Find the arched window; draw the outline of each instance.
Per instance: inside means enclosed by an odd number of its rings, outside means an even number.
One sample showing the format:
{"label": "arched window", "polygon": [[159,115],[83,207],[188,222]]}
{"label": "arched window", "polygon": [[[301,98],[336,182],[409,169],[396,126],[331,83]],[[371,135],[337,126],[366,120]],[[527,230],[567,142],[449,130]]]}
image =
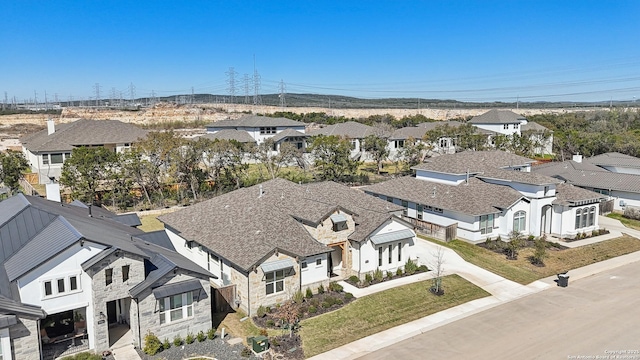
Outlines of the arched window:
{"label": "arched window", "polygon": [[575,225],[575,229],[579,229],[581,226],[581,209],[577,209],[576,212]]}
{"label": "arched window", "polygon": [[588,226],[594,226],[595,224],[595,217],[596,207],[594,206],[589,209]]}
{"label": "arched window", "polygon": [[514,214],[513,225],[513,230],[515,231],[522,232],[526,230],[526,212],[524,211],[519,211]]}
{"label": "arched window", "polygon": [[588,208],[584,208],[582,211],[582,218],[581,227],[587,227],[587,219],[589,210]]}

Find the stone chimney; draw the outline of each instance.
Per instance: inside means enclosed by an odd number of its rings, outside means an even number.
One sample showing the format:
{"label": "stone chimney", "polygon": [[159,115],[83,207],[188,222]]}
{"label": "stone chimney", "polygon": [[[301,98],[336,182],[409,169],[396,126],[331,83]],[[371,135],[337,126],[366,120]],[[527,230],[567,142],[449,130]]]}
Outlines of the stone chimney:
{"label": "stone chimney", "polygon": [[578,163],[581,163],[582,161],[583,156],[580,154],[575,154],[574,156],[573,154],[572,160]]}
{"label": "stone chimney", "polygon": [[54,133],[55,131],[55,127],[54,120],[52,119],[48,119],[47,121],[47,125],[48,135],[50,135]]}

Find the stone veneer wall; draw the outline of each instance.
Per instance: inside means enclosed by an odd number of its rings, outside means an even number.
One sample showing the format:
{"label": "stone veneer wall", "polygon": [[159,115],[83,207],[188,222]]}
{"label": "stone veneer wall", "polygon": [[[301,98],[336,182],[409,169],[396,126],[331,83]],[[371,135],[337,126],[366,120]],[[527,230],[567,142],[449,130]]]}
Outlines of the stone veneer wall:
{"label": "stone veneer wall", "polygon": [[[144,261],[142,257],[120,251],[118,257],[113,253],[86,271],[92,278],[92,295],[94,307],[94,326],[93,333],[95,349],[98,353],[109,348],[109,341],[108,320],[100,318],[100,312],[107,316],[107,302],[120,299],[130,298],[129,289],[141,282],[145,279]],[[137,331],[137,314],[133,314],[133,300],[129,315],[129,325],[135,334]],[[110,285],[106,285],[105,269],[113,268],[113,281]],[[129,265],[129,279],[123,283],[122,270],[123,265]],[[89,329],[89,336],[93,335]]]}
{"label": "stone veneer wall", "polygon": [[327,245],[343,243],[345,248],[343,253],[342,264],[343,269],[351,269],[351,264],[352,262],[350,248],[350,243],[347,237],[355,231],[355,223],[351,215],[342,211],[337,211],[333,214],[338,214],[339,213],[346,216],[347,220],[347,229],[340,231],[333,231],[333,223],[328,216],[316,229],[308,225],[304,224],[305,229],[317,240],[322,243]]}
{"label": "stone veneer wall", "polygon": [[[212,327],[211,306],[211,286],[208,278],[202,278],[203,276],[198,274],[202,287],[201,291],[198,299],[198,292],[194,290],[194,298],[193,317],[184,319],[174,322],[160,325],[159,309],[157,304],[157,300],[152,293],[152,289],[148,288],[139,295],[137,305],[133,303],[132,308],[137,307],[136,311],[132,311],[132,315],[138,312],[140,313],[140,334],[138,334],[138,330],[134,328],[134,338],[138,344],[144,344],[144,337],[149,330],[156,335],[162,342],[165,339],[172,341],[177,334],[184,340],[189,333],[195,335],[200,331],[206,332]],[[177,274],[169,273],[154,284],[158,286],[192,279],[195,277],[183,270],[179,270]]]}
{"label": "stone veneer wall", "polygon": [[40,352],[38,328],[38,321],[19,317],[17,324],[13,325],[9,328],[9,335],[11,340],[12,354],[12,358],[15,360],[40,360]]}
{"label": "stone veneer wall", "polygon": [[269,306],[277,304],[281,304],[291,299],[295,292],[300,290],[300,274],[299,263],[293,258],[284,254],[280,254],[277,256],[274,254],[263,262],[264,263],[280,260],[288,258],[293,260],[295,264],[293,270],[290,271],[289,275],[284,278],[284,291],[274,294],[266,295],[266,283],[264,279],[264,274],[261,268],[258,266],[255,272],[249,272],[250,292],[250,309],[249,314],[250,316],[256,313],[259,306]]}
{"label": "stone veneer wall", "polygon": [[[247,279],[247,275],[230,266],[230,282],[236,286],[236,299],[240,300],[239,306],[240,310],[244,311],[246,314],[250,315],[254,314],[249,310],[249,296],[251,295],[251,291],[249,291],[249,284]],[[235,307],[235,304],[231,304],[231,305]],[[250,271],[249,275],[253,273]]]}

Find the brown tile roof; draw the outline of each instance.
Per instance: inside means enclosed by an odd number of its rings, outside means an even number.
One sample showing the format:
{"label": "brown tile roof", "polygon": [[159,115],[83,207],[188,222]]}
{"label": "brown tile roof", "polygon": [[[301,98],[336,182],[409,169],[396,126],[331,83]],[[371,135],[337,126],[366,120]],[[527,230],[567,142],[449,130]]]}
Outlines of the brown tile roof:
{"label": "brown tile roof", "polygon": [[364,187],[365,192],[388,196],[416,203],[474,216],[495,213],[511,206],[523,197],[519,192],[508,186],[490,184],[474,178],[469,178],[469,183],[456,186],[443,184],[419,179],[411,176],[407,176]]}
{"label": "brown tile roof", "polygon": [[527,120],[524,116],[520,115],[508,110],[502,110],[492,109],[485,113],[474,117],[469,121],[472,124],[504,124],[519,123],[523,120]]}
{"label": "brown tile roof", "polygon": [[468,151],[452,154],[443,155],[427,159],[423,163],[413,167],[413,169],[433,171],[442,173],[457,174],[464,174],[468,171],[472,174],[479,173],[488,169],[502,168],[512,166],[531,164],[534,160],[507,152],[496,150],[491,151]]}
{"label": "brown tile roof", "polygon": [[256,143],[255,139],[250,136],[248,132],[243,130],[229,129],[225,129],[212,133],[208,133],[201,136],[201,137],[212,140],[232,140],[237,141],[241,143]]}
{"label": "brown tile roof", "polygon": [[333,135],[338,136],[355,139],[361,139],[367,136],[376,134],[376,129],[370,126],[353,121],[347,121],[349,122],[340,123],[328,126],[308,132],[308,134],[312,136],[321,135],[329,136]]}
{"label": "brown tile roof", "polygon": [[223,120],[207,125],[207,127],[222,128],[220,127],[229,128],[244,128],[249,127],[253,128],[258,127],[296,127],[305,126],[304,123],[281,117],[272,117],[253,115],[249,115],[233,120]]}
{"label": "brown tile roof", "polygon": [[148,131],[140,128],[132,124],[124,123],[117,120],[92,120],[83,119],[70,123],[56,125],[56,131],[49,136],[47,128],[34,134],[28,135],[21,139],[23,146],[32,152],[69,151],[78,146],[110,144],[123,143],[133,143],[142,138],[146,137]]}
{"label": "brown tile roof", "polygon": [[[359,236],[369,228],[374,228],[360,238],[351,238],[357,241],[362,240],[381,223],[371,224],[372,218],[375,222],[382,218],[389,218],[392,211],[397,211],[401,208],[342,185],[330,182],[299,185],[283,179],[274,179],[258,185],[233,191],[170,214],[162,215],[159,219],[186,239],[196,241],[245,270],[257,264],[267,255],[276,249],[297,256],[308,256],[332,250],[315,240],[299,222],[317,224],[339,208],[353,214],[357,223],[355,236]],[[369,214],[378,211],[380,215]]]}

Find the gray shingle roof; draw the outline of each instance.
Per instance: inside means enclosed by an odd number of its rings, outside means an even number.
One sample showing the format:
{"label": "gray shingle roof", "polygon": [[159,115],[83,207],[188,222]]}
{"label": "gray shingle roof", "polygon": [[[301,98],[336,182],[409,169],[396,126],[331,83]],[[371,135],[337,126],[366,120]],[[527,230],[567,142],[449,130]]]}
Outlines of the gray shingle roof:
{"label": "gray shingle roof", "polygon": [[223,120],[207,125],[207,127],[216,128],[230,128],[235,129],[244,128],[267,127],[296,127],[305,126],[304,123],[281,117],[270,117],[254,115],[250,115],[234,120]]}
{"label": "gray shingle roof", "polygon": [[640,168],[640,158],[635,157],[628,155],[616,152],[610,152],[584,159],[583,161],[594,165],[603,166],[611,166],[631,168]]}
{"label": "gray shingle roof", "polygon": [[125,225],[133,227],[141,226],[142,224],[140,219],[137,214],[133,213],[128,214],[114,215],[111,219]]}
{"label": "gray shingle roof", "polygon": [[539,185],[561,184],[563,181],[545,175],[532,172],[524,172],[500,169],[495,169],[486,169],[475,177],[482,179],[495,179],[526,184]]}
{"label": "gray shingle roof", "polygon": [[564,180],[571,184],[582,187],[622,191],[636,193],[640,193],[640,175],[636,175],[610,172],[587,162],[578,163],[570,159],[569,161],[549,163],[532,167],[532,171],[538,173]]}
{"label": "gray shingle roof", "polygon": [[53,134],[49,135],[47,129],[26,136],[21,139],[23,146],[32,152],[71,151],[74,147],[86,145],[97,145],[123,143],[133,143],[142,138],[146,137],[148,131],[140,128],[132,124],[125,123],[115,120],[92,120],[82,119],[71,123],[56,125],[56,130]]}
{"label": "gray shingle roof", "polygon": [[405,127],[395,130],[389,138],[389,140],[406,140],[411,138],[420,140],[426,133],[429,129],[425,127]]}
{"label": "gray shingle roof", "polygon": [[320,129],[312,130],[307,133],[311,136],[315,136],[320,135],[331,136],[331,135],[355,139],[361,139],[366,137],[370,135],[376,135],[376,129],[370,126],[353,121],[347,121],[349,122],[340,123],[326,126]]}
{"label": "gray shingle roof", "polygon": [[480,215],[496,213],[511,206],[523,197],[520,193],[510,187],[486,183],[478,179],[470,178],[469,183],[456,186],[432,182],[415,178],[411,176],[407,176],[364,187],[365,192],[392,197],[424,205],[476,216]]}
{"label": "gray shingle roof", "polygon": [[556,185],[556,200],[552,203],[557,204],[574,204],[580,202],[593,202],[605,199],[607,198],[607,196],[566,183]]}
{"label": "gray shingle roof", "polygon": [[203,138],[214,140],[232,140],[237,141],[241,143],[254,143],[256,142],[254,138],[250,136],[248,132],[244,130],[228,129],[224,129],[214,133],[210,133],[200,136]]}
{"label": "gray shingle roof", "polygon": [[416,126],[427,129],[427,131],[432,130],[440,126],[447,126],[456,128],[462,125],[462,123],[458,121],[453,120],[449,121],[445,121],[427,122],[420,123]]}
{"label": "gray shingle roof", "polygon": [[[359,224],[356,228],[375,228],[380,225],[380,219],[386,219],[391,216],[391,211],[398,211],[402,208],[366,195],[360,191],[332,182],[299,185],[283,179],[276,179],[251,187],[237,190],[200,203],[170,214],[166,214],[159,217],[169,228],[179,232],[182,237],[199,243],[245,270],[249,270],[276,249],[298,256],[307,256],[330,251],[328,247],[315,240],[298,220],[302,220],[307,223],[316,224],[329,216],[337,209],[343,209],[353,214]],[[352,238],[358,242],[361,231]]]}
{"label": "gray shingle roof", "polygon": [[526,120],[525,116],[520,115],[508,110],[502,110],[492,109],[485,113],[474,117],[469,121],[472,124],[504,124],[521,123],[522,120]]}
{"label": "gray shingle roof", "polygon": [[298,137],[309,137],[309,135],[293,129],[286,129],[282,131],[281,131],[271,138],[274,142],[278,142],[282,140],[287,138]]}
{"label": "gray shingle roof", "polygon": [[520,127],[521,131],[537,131],[541,132],[546,131],[552,132],[552,131],[545,127],[535,122],[529,121],[528,123],[523,125]]}
{"label": "gray shingle roof", "polygon": [[454,174],[465,174],[468,170],[471,174],[483,172],[488,169],[503,168],[513,166],[522,166],[533,163],[534,160],[514,154],[497,150],[491,151],[468,151],[452,154],[448,154],[426,159],[425,162],[414,167],[411,169],[426,170],[443,173]]}

